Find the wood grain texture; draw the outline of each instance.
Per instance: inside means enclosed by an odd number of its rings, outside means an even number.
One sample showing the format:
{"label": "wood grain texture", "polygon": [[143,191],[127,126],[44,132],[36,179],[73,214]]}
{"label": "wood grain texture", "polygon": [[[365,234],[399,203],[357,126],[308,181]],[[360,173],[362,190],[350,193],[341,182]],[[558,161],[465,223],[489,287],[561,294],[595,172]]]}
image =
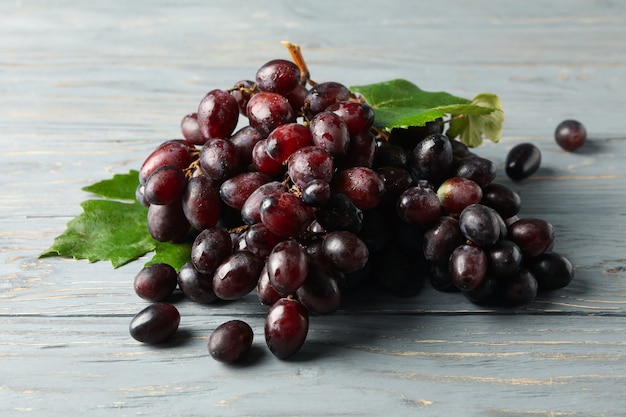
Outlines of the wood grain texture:
{"label": "wood grain texture", "polygon": [[[63,416],[88,413],[93,416],[361,416],[380,415],[538,417],[623,416],[623,386],[626,379],[626,169],[626,135],[621,111],[626,107],[626,3],[609,0],[510,1],[386,2],[384,6],[354,1],[306,3],[248,0],[218,4],[190,0],[176,3],[157,0],[90,2],[13,0],[0,3],[0,337],[0,415]],[[260,63],[286,55],[281,39],[301,44],[315,81],[336,80],[353,86],[404,77],[431,91],[445,90],[468,98],[485,90],[499,94],[507,117],[502,143],[483,145],[477,152],[502,164],[508,150],[517,143],[532,141],[543,150],[542,169],[530,179],[513,184],[500,172],[498,180],[512,185],[523,196],[522,216],[544,218],[556,226],[557,248],[575,263],[576,279],[566,288],[514,310],[491,310],[472,305],[457,294],[440,293],[428,288],[412,299],[366,294],[350,299],[337,314],[312,319],[310,336],[302,351],[290,361],[279,361],[265,349],[262,332],[264,310],[252,294],[240,302],[207,307],[181,300],[182,326],[173,342],[155,348],[134,342],[128,335],[128,321],[144,304],[132,291],[132,280],[142,260],[114,270],[107,264],[37,257],[78,213],[86,194],[79,188],[137,167],[158,142],[178,136],[181,116],[193,111],[204,93],[252,76]],[[224,366],[210,359],[205,348],[210,331],[232,317],[245,318],[255,329],[254,352],[242,366]],[[556,123],[571,116],[586,124],[592,140],[577,153],[565,153],[551,139]]]}

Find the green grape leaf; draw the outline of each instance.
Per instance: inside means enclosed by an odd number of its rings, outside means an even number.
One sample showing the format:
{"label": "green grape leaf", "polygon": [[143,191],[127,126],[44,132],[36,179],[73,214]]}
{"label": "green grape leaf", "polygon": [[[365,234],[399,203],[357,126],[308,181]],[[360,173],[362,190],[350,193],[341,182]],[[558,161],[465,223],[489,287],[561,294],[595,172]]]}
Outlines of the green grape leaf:
{"label": "green grape leaf", "polygon": [[486,114],[466,114],[460,113],[453,116],[447,134],[451,137],[455,137],[459,136],[461,141],[469,147],[476,147],[482,144],[484,136],[495,143],[499,142],[503,130],[504,116],[500,100],[496,95],[492,94],[483,93],[478,95],[472,100],[472,104],[494,110]]}
{"label": "green grape leaf", "polygon": [[181,243],[161,242],[157,242],[154,256],[149,261],[145,263],[145,266],[157,263],[167,263],[173,267],[178,271],[187,262],[191,260],[191,249],[192,243],[190,242]]}
{"label": "green grape leaf", "polygon": [[111,179],[103,180],[89,186],[83,187],[82,190],[88,192],[110,199],[114,199],[135,201],[135,191],[139,184],[138,175],[138,171],[132,170],[127,174],[115,174]]}
{"label": "green grape leaf", "polygon": [[177,270],[186,262],[190,260],[191,242],[178,243],[158,242],[151,237],[147,225],[147,208],[137,202],[135,198],[135,192],[139,183],[137,170],[131,170],[126,174],[116,174],[110,179],[103,180],[81,189],[103,198],[86,200],[80,204],[84,212],[68,222],[66,229],[60,236],[56,237],[51,247],[39,255],[39,257],[64,256],[80,260],[86,259],[90,262],[109,260],[115,269],[137,259],[150,252],[155,253],[145,265],[161,262],[168,263]]}
{"label": "green grape leaf", "polygon": [[481,143],[483,135],[494,141],[498,142],[502,130],[503,116],[499,99],[494,94],[479,94],[473,101],[452,95],[446,92],[429,92],[421,89],[411,82],[400,79],[368,85],[350,87],[351,91],[360,94],[374,110],[376,127],[387,130],[412,126],[423,126],[428,122],[449,116],[456,121],[454,133],[451,137],[461,136],[461,141],[469,146],[476,146]]}
{"label": "green grape leaf", "polygon": [[114,268],[121,266],[155,249],[156,243],[150,234],[146,226],[147,208],[138,203],[128,203],[104,199],[91,199],[81,203],[84,212],[68,222],[66,229],[60,236],[56,237],[52,246],[38,256],[40,257],[57,256],[67,256],[76,259],[85,259],[91,262],[109,260]]}

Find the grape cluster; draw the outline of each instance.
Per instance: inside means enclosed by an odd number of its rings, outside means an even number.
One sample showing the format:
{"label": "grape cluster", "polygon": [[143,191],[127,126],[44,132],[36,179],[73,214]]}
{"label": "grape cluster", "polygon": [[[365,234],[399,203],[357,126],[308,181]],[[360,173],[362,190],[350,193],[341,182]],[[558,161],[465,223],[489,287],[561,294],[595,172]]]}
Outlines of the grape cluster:
{"label": "grape cluster", "polygon": [[[166,298],[177,288],[192,302],[208,304],[221,300],[237,300],[255,291],[261,304],[268,306],[264,329],[266,345],[275,356],[284,360],[299,351],[307,336],[310,316],[330,314],[339,308],[344,297],[366,286],[400,296],[414,296],[428,280],[439,291],[460,291],[475,303],[495,305],[520,305],[531,301],[539,291],[556,289],[568,285],[574,271],[566,258],[552,251],[555,234],[551,225],[543,220],[519,218],[520,196],[511,188],[495,181],[496,165],[444,134],[445,123],[439,119],[422,126],[383,132],[373,127],[374,114],[369,105],[338,82],[315,83],[308,79],[308,72],[290,60],[275,59],[259,67],[254,80],[241,80],[228,90],[214,89],[203,97],[196,112],[186,115],[180,124],[184,139],[169,140],[159,145],[140,166],[137,199],[148,208],[147,227],[156,241],[192,241],[190,260],[177,271],[166,263],[147,266],[135,277],[135,291],[143,299],[154,302],[133,319],[129,328],[134,339],[151,343],[165,340],[175,332],[181,317]],[[239,360],[252,345],[252,330],[248,324],[236,319],[218,327],[208,341],[210,356],[225,363]]]}

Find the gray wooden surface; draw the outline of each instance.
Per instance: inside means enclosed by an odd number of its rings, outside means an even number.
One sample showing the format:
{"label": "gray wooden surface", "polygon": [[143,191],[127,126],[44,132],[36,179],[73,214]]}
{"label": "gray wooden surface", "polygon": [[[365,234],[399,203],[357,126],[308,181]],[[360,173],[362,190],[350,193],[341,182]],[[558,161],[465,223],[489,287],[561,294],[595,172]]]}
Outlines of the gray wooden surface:
{"label": "gray wooden surface", "polygon": [[[626,411],[626,225],[624,161],[626,154],[626,2],[616,0],[494,1],[481,0],[356,2],[319,0],[313,3],[281,1],[111,1],[103,2],[3,0],[0,7],[0,416],[239,416],[481,416],[534,417],[563,416],[623,416]],[[315,81],[334,80],[354,85],[405,77],[428,90],[445,90],[468,98],[484,90],[500,95],[507,117],[502,143],[484,145],[478,152],[501,163],[515,143],[532,140],[543,151],[543,164],[536,176],[513,186],[522,194],[524,217],[537,216],[552,222],[557,232],[556,248],[574,262],[577,276],[569,287],[513,311],[493,311],[471,305],[457,294],[444,294],[428,289],[415,298],[372,297],[355,300],[333,316],[312,319],[310,336],[303,350],[289,362],[276,359],[265,349],[262,332],[263,311],[252,294],[241,302],[209,307],[181,302],[182,325],[174,342],[158,347],[144,346],[129,338],[128,320],[145,304],[132,291],[132,280],[142,261],[112,271],[110,264],[37,257],[80,211],[79,203],[89,196],[79,188],[137,167],[152,148],[165,139],[179,137],[180,117],[194,110],[205,92],[252,76],[259,65],[272,58],[287,57],[281,39],[301,44]],[[243,366],[224,366],[207,357],[206,338],[217,325],[232,317],[244,317],[255,329],[254,352]],[[570,116],[585,122],[592,140],[576,154],[561,152],[551,137],[557,122]]]}

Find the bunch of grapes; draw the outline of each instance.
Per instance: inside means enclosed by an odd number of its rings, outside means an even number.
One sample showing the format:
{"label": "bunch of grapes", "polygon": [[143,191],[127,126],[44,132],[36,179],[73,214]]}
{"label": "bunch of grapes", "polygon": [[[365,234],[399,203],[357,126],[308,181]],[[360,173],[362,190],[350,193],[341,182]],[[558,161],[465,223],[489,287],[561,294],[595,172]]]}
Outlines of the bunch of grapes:
{"label": "bunch of grapes", "polygon": [[[274,355],[284,359],[299,351],[307,336],[310,316],[335,313],[344,297],[366,286],[400,296],[414,296],[427,281],[440,291],[459,291],[477,304],[519,306],[532,300],[538,291],[558,289],[568,284],[574,274],[568,259],[552,251],[554,236],[552,225],[540,219],[519,219],[520,197],[511,187],[495,182],[496,165],[444,134],[445,123],[439,119],[422,126],[384,132],[373,127],[374,110],[340,82],[312,82],[302,62],[277,59],[260,66],[254,79],[237,82],[231,89],[209,91],[199,103],[198,111],[184,116],[181,125],[183,139],[163,142],[147,157],[140,170],[137,199],[148,208],[148,231],[160,242],[193,240],[190,260],[177,271],[167,264],[153,264],[142,269],[135,278],[135,292],[152,303],[130,321],[131,336],[148,344],[163,341],[176,332],[180,319],[178,309],[164,300],[177,288],[192,302],[209,304],[219,300],[237,300],[255,291],[260,303],[268,307],[264,330],[266,344]],[[208,340],[210,356],[226,363],[242,358],[252,344],[252,328],[241,320],[232,320],[218,327]],[[248,122],[236,131],[242,120]]]}

